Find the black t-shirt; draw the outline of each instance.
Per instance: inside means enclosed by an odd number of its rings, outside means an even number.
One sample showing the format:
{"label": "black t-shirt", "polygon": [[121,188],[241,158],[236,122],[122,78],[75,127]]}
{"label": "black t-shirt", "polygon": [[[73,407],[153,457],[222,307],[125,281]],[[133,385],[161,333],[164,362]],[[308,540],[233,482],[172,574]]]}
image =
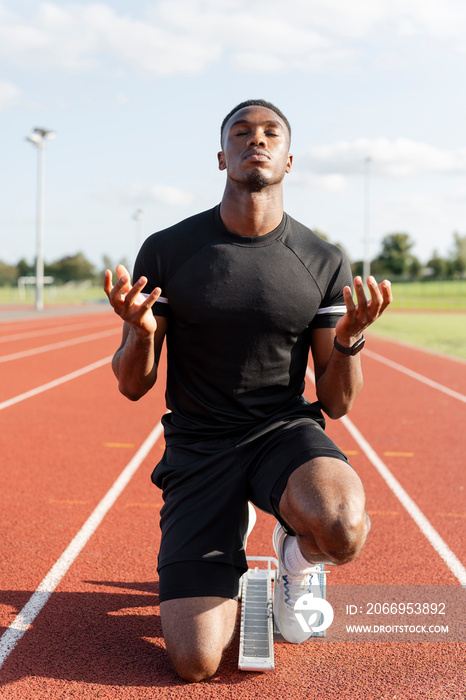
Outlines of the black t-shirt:
{"label": "black t-shirt", "polygon": [[134,280],[143,275],[149,278],[145,293],[159,285],[163,293],[153,308],[154,316],[168,316],[167,345],[168,367],[166,401],[171,413],[164,417],[165,433],[168,442],[196,440],[250,430],[279,421],[284,414],[291,415],[311,407],[302,396],[309,351],[310,329],[333,326],[345,310],[342,289],[352,283],[349,263],[344,253],[286,214],[277,228],[266,235],[253,237],[231,233],[224,226],[217,206],[149,237],[143,244],[135,263]]}

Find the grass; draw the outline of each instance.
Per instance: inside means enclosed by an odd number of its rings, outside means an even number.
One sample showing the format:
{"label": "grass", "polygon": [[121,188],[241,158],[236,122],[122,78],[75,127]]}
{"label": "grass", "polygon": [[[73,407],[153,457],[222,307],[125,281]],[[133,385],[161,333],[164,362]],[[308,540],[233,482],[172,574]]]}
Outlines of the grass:
{"label": "grass", "polygon": [[[44,304],[50,306],[68,304],[72,305],[102,301],[108,301],[102,287],[77,284],[68,284],[61,286],[53,287],[45,286],[44,291]],[[15,287],[0,287],[0,304],[19,305],[30,304],[34,305],[35,301],[35,292],[34,287],[27,287],[24,291],[20,291]]]}
{"label": "grass", "polygon": [[421,346],[433,351],[447,354],[466,359],[466,313],[459,313],[399,312],[389,308],[376,322],[371,329],[372,334]]}
{"label": "grass", "polygon": [[451,281],[439,281],[417,282],[393,283],[392,286],[394,299],[392,306],[393,309],[438,310],[459,310],[466,311],[466,280],[455,280]]}

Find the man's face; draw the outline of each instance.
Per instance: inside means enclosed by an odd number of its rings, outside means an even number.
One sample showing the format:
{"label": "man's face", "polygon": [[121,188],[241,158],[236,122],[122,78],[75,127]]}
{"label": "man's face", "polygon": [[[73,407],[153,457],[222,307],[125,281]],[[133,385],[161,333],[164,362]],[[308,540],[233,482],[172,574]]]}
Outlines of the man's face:
{"label": "man's face", "polygon": [[218,153],[219,169],[226,170],[230,180],[246,185],[250,191],[259,191],[265,187],[280,183],[291,167],[292,157],[289,153],[289,134],[286,124],[273,110],[260,106],[251,106],[239,110],[232,115],[224,127],[223,136],[223,150]]}

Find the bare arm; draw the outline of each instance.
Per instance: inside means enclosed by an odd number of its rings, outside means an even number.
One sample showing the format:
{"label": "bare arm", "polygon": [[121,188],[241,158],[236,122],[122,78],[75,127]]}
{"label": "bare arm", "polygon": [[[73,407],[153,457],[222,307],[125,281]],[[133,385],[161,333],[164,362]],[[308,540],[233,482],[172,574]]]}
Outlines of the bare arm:
{"label": "bare arm", "polygon": [[340,345],[350,347],[362,337],[363,331],[377,319],[392,300],[391,285],[386,279],[379,287],[373,277],[369,277],[367,281],[371,295],[370,301],[366,299],[362,279],[358,276],[354,281],[358,304],[354,304],[351,289],[345,286],[344,293],[346,313],[338,322],[335,329],[316,329],[312,332],[311,343],[316,380],[316,392],[323,409],[331,418],[337,419],[349,412],[363,385],[360,355],[348,356],[335,349],[333,343],[335,334]]}
{"label": "bare arm", "polygon": [[119,382],[119,391],[131,400],[137,400],[149,391],[156,381],[158,364],[167,326],[167,318],[154,316],[151,308],[160,295],[161,289],[157,288],[146,298],[141,293],[148,280],[143,276],[131,287],[129,272],[121,264],[117,268],[118,280],[113,287],[111,270],[107,270],[105,274],[104,289],[114,310],[124,321],[122,341],[112,361],[113,370]]}

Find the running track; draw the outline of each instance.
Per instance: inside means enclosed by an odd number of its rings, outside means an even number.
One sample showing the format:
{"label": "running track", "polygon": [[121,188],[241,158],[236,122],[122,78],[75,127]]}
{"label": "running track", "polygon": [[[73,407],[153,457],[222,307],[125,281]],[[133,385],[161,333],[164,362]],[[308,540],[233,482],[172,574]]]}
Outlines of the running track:
{"label": "running track", "polygon": [[[99,313],[36,317],[0,322],[1,519],[0,604],[0,697],[5,700],[175,698],[359,698],[456,700],[466,698],[466,643],[324,642],[316,639],[300,646],[275,644],[275,670],[267,675],[237,672],[237,636],[233,642],[216,677],[199,685],[184,684],[172,671],[166,659],[158,611],[156,564],[160,494],[148,478],[162,451],[163,441],[158,424],[164,409],[162,384],[136,404],[120,397],[109,361],[119,342],[121,325],[114,313],[103,311]],[[359,561],[331,572],[329,584],[466,586],[466,504],[464,480],[466,408],[466,363],[371,337],[364,353],[365,388],[348,420],[329,422],[328,432],[350,456],[365,484],[373,530]],[[248,554],[271,555],[272,517],[258,512],[258,522],[248,541]],[[313,385],[309,380],[308,396],[313,397]]]}

